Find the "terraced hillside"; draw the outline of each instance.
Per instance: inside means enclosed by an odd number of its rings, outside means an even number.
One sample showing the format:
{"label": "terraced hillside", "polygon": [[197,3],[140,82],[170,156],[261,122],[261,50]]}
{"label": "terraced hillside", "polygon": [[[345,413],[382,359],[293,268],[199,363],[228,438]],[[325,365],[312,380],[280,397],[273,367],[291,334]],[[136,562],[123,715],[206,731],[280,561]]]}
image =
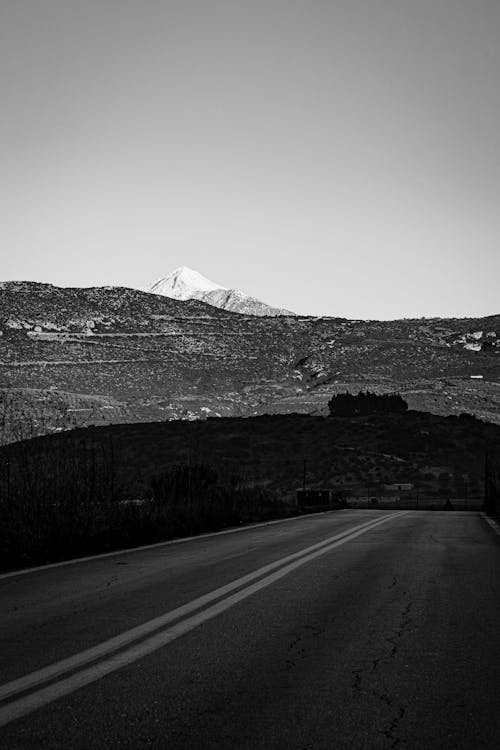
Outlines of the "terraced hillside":
{"label": "terraced hillside", "polygon": [[256,317],[227,312],[197,301],[180,301],[123,288],[64,289],[32,282],[5,282],[0,285],[0,425],[2,442],[88,424],[291,412],[326,413],[328,400],[334,391],[356,390],[401,391],[412,408],[446,415],[467,412],[500,424],[500,316],[478,319],[431,319],[388,321],[350,321],[338,318],[288,317]]}

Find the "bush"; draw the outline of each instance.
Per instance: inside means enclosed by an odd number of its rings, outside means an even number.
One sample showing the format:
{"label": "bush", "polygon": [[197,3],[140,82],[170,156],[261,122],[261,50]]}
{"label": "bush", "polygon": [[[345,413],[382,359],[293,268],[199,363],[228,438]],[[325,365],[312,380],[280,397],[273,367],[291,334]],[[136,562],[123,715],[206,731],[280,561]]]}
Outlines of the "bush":
{"label": "bush", "polygon": [[177,536],[214,530],[251,521],[265,520],[290,515],[290,509],[271,492],[262,488],[245,486],[244,479],[229,466],[225,471],[206,464],[192,465],[180,464],[160,474],[151,481],[149,492],[144,497],[128,500],[118,499],[114,486],[112,448],[100,452],[92,445],[82,447],[78,455],[60,454],[57,461],[51,456],[23,451],[13,460],[0,467],[0,569],[47,562],[164,540]]}
{"label": "bush", "polygon": [[356,395],[347,392],[343,394],[334,394],[328,404],[331,416],[349,416],[366,415],[376,413],[396,413],[400,414],[406,412],[408,408],[407,402],[402,398],[400,394],[393,393],[389,394],[379,394],[361,391]]}

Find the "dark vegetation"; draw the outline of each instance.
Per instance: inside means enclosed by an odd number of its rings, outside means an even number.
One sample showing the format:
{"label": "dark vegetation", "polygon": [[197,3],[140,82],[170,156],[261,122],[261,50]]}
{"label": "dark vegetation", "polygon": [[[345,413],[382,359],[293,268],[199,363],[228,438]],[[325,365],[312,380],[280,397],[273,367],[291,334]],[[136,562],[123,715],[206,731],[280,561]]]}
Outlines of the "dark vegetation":
{"label": "dark vegetation", "polygon": [[485,486],[484,509],[488,514],[494,516],[500,520],[500,453],[498,451],[487,454],[485,462]]}
{"label": "dark vegetation", "polygon": [[289,515],[291,510],[270,491],[263,488],[246,486],[239,474],[204,464],[177,464],[153,476],[139,498],[124,498],[117,492],[112,441],[96,439],[65,450],[61,445],[55,452],[33,449],[27,444],[20,446],[14,455],[4,457],[1,483],[2,497],[0,504],[0,569],[36,564],[149,543],[250,522]]}
{"label": "dark vegetation", "polygon": [[484,490],[484,467],[486,450],[493,456],[500,446],[500,428],[466,415],[446,418],[426,413],[409,411],[402,413],[379,412],[354,417],[312,417],[298,414],[185,422],[144,423],[75,430],[4,446],[0,451],[0,564],[5,568],[109,550],[296,512],[296,491],[303,486],[304,472],[308,489],[333,488],[340,497],[388,496],[390,483],[411,483],[421,502],[442,507],[447,499],[468,498],[481,503]]}

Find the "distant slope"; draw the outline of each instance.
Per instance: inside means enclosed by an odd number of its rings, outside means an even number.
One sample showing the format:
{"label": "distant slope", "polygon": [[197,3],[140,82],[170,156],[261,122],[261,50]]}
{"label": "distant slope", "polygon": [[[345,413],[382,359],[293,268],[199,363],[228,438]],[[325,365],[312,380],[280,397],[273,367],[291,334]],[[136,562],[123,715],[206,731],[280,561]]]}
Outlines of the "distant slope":
{"label": "distant slope", "polygon": [[[332,487],[353,495],[388,494],[387,483],[409,483],[419,490],[420,499],[455,497],[482,499],[484,479],[484,453],[489,450],[492,467],[497,465],[498,453],[493,447],[500,445],[500,427],[468,417],[444,417],[422,412],[409,411],[404,414],[375,414],[367,416],[323,418],[293,414],[240,419],[213,419],[196,423],[179,422],[124,425],[74,431],[41,438],[0,449],[0,485],[6,478],[4,457],[11,457],[10,480],[12,485],[26,481],[24,475],[27,454],[32,457],[31,477],[39,478],[44,464],[48,467],[50,488],[61,455],[71,464],[71,457],[94,451],[103,470],[100,476],[103,483],[109,482],[110,442],[113,448],[113,464],[116,496],[122,498],[147,497],[151,480],[162,472],[182,464],[209,464],[222,475],[238,475],[242,484],[265,487],[293,501],[296,489],[302,486],[305,459],[308,488]],[[16,480],[16,464],[20,475]]]}
{"label": "distant slope", "polygon": [[[150,329],[152,320],[197,317],[219,317],[225,314],[197,301],[189,299],[182,303],[175,299],[154,297],[145,292],[123,287],[63,288],[36,282],[22,281],[0,282],[0,319],[3,323],[2,328],[30,330],[37,326],[46,331],[104,332],[129,325],[135,330],[147,325]],[[153,328],[159,328],[155,323]]]}
{"label": "distant slope", "polygon": [[332,392],[365,390],[402,392],[410,407],[444,415],[465,412],[500,423],[500,316],[478,319],[367,321],[292,316],[264,317],[239,315],[195,300],[182,301],[125,288],[64,289],[34,282],[7,282],[0,285],[0,442],[91,424],[296,412],[324,414]]}
{"label": "distant slope", "polygon": [[147,289],[150,293],[162,295],[180,300],[197,299],[220,308],[247,315],[268,316],[293,315],[295,314],[287,310],[271,306],[238,290],[225,288],[211,281],[192,269],[183,266],[173,271],[165,277],[158,280]]}

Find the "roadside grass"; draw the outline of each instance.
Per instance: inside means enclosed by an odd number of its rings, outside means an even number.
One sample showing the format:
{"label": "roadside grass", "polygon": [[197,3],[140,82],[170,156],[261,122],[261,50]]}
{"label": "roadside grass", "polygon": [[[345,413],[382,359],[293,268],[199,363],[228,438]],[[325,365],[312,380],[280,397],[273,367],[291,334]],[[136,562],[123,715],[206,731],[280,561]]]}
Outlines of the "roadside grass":
{"label": "roadside grass", "polygon": [[39,455],[35,472],[31,457],[27,452],[23,457],[23,474],[18,476],[16,487],[10,487],[9,501],[0,503],[0,570],[52,562],[218,530],[241,524],[286,517],[298,511],[265,488],[243,486],[241,477],[235,474],[226,475],[207,465],[179,465],[157,475],[142,497],[123,500],[115,491],[108,456],[90,454],[68,457],[57,467],[50,468],[45,457],[45,466]]}

